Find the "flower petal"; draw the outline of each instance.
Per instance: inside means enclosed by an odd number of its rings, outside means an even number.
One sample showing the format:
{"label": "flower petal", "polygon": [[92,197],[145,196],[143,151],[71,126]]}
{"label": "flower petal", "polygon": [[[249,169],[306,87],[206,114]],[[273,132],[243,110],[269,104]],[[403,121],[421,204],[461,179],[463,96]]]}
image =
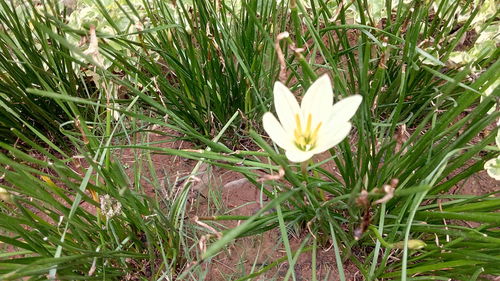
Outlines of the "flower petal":
{"label": "flower petal", "polygon": [[322,131],[318,137],[318,141],[316,147],[311,151],[315,154],[321,153],[327,150],[336,145],[346,138],[350,131],[352,126],[350,122],[344,122],[342,123],[337,123],[330,125],[322,130]]}
{"label": "flower petal", "polygon": [[263,125],[264,129],[269,136],[277,145],[286,150],[292,148],[293,148],[292,138],[287,134],[281,125],[273,114],[269,112],[266,112],[263,117]]}
{"label": "flower petal", "polygon": [[297,113],[301,117],[300,109],[299,105],[294,95],[290,91],[287,87],[280,82],[276,82],[274,86],[274,102],[277,115],[279,119],[284,130],[289,134],[293,134],[296,125],[295,116]]}
{"label": "flower petal", "polygon": [[323,75],[312,84],[307,91],[302,100],[301,104],[301,108],[305,119],[310,113],[313,117],[313,124],[317,124],[319,122],[327,122],[331,112],[331,108],[333,103],[333,94],[332,85],[330,79],[327,75]]}
{"label": "flower petal", "polygon": [[332,109],[330,111],[329,124],[334,123],[342,123],[347,122],[351,119],[358,109],[362,101],[362,95],[354,95],[345,98],[334,104]]}
{"label": "flower petal", "polygon": [[484,167],[484,169],[486,169],[488,175],[496,180],[500,180],[500,155],[498,158],[494,158],[489,160],[485,162]]}
{"label": "flower petal", "polygon": [[304,151],[297,149],[289,149],[291,150],[286,150],[285,154],[288,159],[292,162],[293,162],[297,163],[307,161],[315,154],[311,152],[313,151]]}

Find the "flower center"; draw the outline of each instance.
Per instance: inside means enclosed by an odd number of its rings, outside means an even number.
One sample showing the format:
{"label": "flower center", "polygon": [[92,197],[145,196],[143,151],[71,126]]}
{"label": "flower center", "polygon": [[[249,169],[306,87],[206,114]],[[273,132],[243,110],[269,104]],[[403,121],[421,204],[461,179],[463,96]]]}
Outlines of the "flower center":
{"label": "flower center", "polygon": [[310,113],[307,118],[307,124],[304,132],[302,129],[301,122],[300,118],[298,114],[295,115],[296,125],[296,129],[294,130],[295,144],[300,150],[304,151],[308,151],[312,149],[316,146],[318,132],[322,124],[323,123],[319,122],[315,129],[311,131],[312,123],[312,116]]}

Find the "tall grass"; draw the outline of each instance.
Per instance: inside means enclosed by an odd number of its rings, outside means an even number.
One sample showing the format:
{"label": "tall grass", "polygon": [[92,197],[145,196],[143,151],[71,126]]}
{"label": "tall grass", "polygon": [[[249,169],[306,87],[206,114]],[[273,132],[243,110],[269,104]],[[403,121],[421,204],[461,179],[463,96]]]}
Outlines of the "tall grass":
{"label": "tall grass", "polygon": [[[250,120],[266,109],[269,90],[275,78],[277,65],[273,50],[272,29],[285,24],[284,18],[278,16],[285,7],[273,1],[242,1],[239,7],[234,6],[230,1],[210,2],[196,0],[188,5],[182,1],[172,4],[161,1],[152,1],[151,6],[147,6],[147,13],[150,23],[141,33],[139,42],[131,42],[119,36],[110,39],[114,44],[127,51],[120,51],[107,44],[103,45],[104,54],[135,83],[140,83],[166,107],[170,109],[175,115],[207,136],[221,129],[221,124],[225,124],[235,111],[239,110]],[[130,60],[128,56],[131,52],[137,59]],[[138,23],[145,21],[139,18]]]}
{"label": "tall grass", "polygon": [[[157,197],[152,198],[145,195],[144,186],[133,190],[131,179],[145,178],[151,173],[148,168],[134,170],[131,174],[125,172],[125,167],[107,149],[120,123],[113,125],[111,135],[97,137],[94,132],[101,133],[105,129],[99,128],[94,123],[83,121],[80,125],[84,134],[69,136],[81,140],[72,143],[73,150],[71,156],[54,151],[55,143],[43,143],[43,139],[34,140],[13,128],[12,133],[25,143],[24,150],[28,149],[27,153],[11,145],[0,143],[2,150],[6,152],[0,155],[2,200],[0,204],[0,248],[2,252],[0,262],[0,280],[15,280],[27,277],[67,280],[120,279],[138,275],[150,278],[171,278],[182,258],[179,235],[165,210],[172,207],[168,200],[154,200],[163,197],[163,191],[159,189]],[[98,147],[95,151],[82,143],[98,142]],[[99,120],[99,126],[106,126],[106,120]],[[148,158],[148,153],[140,153],[141,157]]]}
{"label": "tall grass", "polygon": [[[499,275],[497,254],[500,248],[498,201],[494,194],[474,195],[449,194],[449,190],[483,168],[484,161],[499,153],[490,146],[499,128],[492,127],[500,113],[487,114],[498,98],[498,90],[488,97],[483,94],[498,78],[498,50],[459,67],[447,61],[482,9],[471,2],[385,2],[385,12],[376,13],[367,1],[338,4],[330,1],[223,1],[209,2],[196,0],[189,2],[142,1],[146,12],[130,15],[131,21],[144,27],[135,33],[97,34],[100,54],[111,64],[95,71],[106,85],[124,89],[130,99],[109,98],[108,87],[97,86],[93,95],[85,96],[42,80],[14,88],[24,95],[50,101],[68,110],[50,129],[72,127],[62,131],[84,163],[80,172],[72,166],[76,159],[44,137],[45,123],[32,128],[29,134],[15,128],[9,133],[30,148],[27,154],[12,144],[2,143],[2,186],[10,197],[1,204],[3,215],[0,219],[1,241],[15,250],[0,255],[0,278],[9,279],[49,275],[58,279],[120,279],[135,273],[150,279],[196,280],[204,273],[201,264],[213,262],[212,258],[238,238],[278,229],[287,254],[285,258],[240,276],[240,281],[254,278],[285,262],[294,265],[300,252],[318,254],[319,247],[333,246],[340,280],[346,280],[345,263],[353,263],[366,280],[473,280],[483,274]],[[170,154],[200,161],[191,174],[196,175],[202,162],[239,172],[267,196],[271,201],[251,217],[220,215],[204,222],[222,232],[222,237],[208,241],[207,251],[195,250],[201,236],[186,218],[186,205],[192,182],[185,181],[177,195],[164,200],[145,196],[138,179],[147,175],[137,166],[133,175],[126,174],[115,150],[134,149],[147,156],[152,153]],[[271,108],[271,86],[280,76],[294,92],[303,93],[321,72],[332,76],[336,100],[355,94],[363,95],[363,104],[353,120],[352,136],[330,151],[327,160],[310,162],[307,174],[302,174],[299,167],[288,162],[279,149],[263,138],[259,120],[261,114]],[[63,65],[95,65],[94,61],[65,38],[87,33],[64,25],[63,20],[42,12],[32,26],[47,39],[46,52],[39,56],[27,49],[17,53],[51,61],[65,49]],[[198,150],[179,150],[160,147],[148,141],[147,134],[159,125],[177,130],[202,147]],[[38,116],[35,109],[11,102],[7,116],[16,124]],[[292,35],[281,43],[287,70],[280,75],[275,46],[276,35],[285,30]],[[299,249],[292,249],[286,233],[290,225],[304,230],[305,237]],[[250,137],[261,151],[240,150],[226,135]],[[123,207],[114,217],[106,217],[99,202],[105,195]],[[218,220],[242,220],[234,229],[221,229]],[[274,175],[283,169],[283,178],[262,180],[259,170]],[[99,9],[110,26],[118,26],[106,9]],[[21,66],[5,59],[5,70],[18,70]],[[71,74],[51,70],[50,74],[58,77],[71,80]],[[323,164],[333,161],[338,174],[324,168]],[[162,189],[152,171],[151,181],[158,191]],[[471,16],[461,23],[457,15],[466,12]],[[12,109],[28,112],[13,119]],[[296,279],[292,265],[285,277]],[[395,188],[394,193],[383,191],[386,184]],[[121,7],[134,11],[129,1]],[[120,114],[115,121],[111,108]],[[96,115],[79,113],[81,108]],[[41,137],[34,143],[31,134]],[[54,24],[44,28],[43,22]]]}
{"label": "tall grass", "polygon": [[[58,141],[66,149],[59,127],[61,123],[71,119],[80,114],[78,110],[56,100],[33,95],[27,92],[27,88],[56,92],[70,96],[87,97],[91,95],[85,85],[88,81],[79,68],[85,66],[80,60],[72,56],[69,48],[60,42],[52,39],[49,34],[57,34],[61,36],[64,32],[61,25],[50,17],[57,17],[62,23],[65,13],[63,9],[51,2],[43,7],[33,2],[1,1],[0,6],[0,47],[2,55],[0,59],[0,105],[2,109],[0,113],[0,129],[2,141],[14,142],[16,137],[9,129],[13,128],[34,137],[34,130],[45,132],[48,137]],[[54,16],[48,17],[49,13]]]}

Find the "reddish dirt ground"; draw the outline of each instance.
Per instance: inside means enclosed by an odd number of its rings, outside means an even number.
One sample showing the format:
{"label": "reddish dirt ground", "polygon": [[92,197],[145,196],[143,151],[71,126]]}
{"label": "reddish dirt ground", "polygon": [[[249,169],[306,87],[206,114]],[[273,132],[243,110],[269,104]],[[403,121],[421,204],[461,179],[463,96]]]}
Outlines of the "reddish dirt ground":
{"label": "reddish dirt ground", "polygon": [[[258,211],[268,199],[239,173],[203,165],[194,179],[190,204],[189,215],[202,217],[216,214],[251,215]],[[222,252],[203,266],[208,270],[206,281],[227,280],[232,280],[249,273],[254,266],[254,271],[286,255],[285,249],[282,243],[277,243],[280,239],[280,231],[276,229],[260,235],[237,239],[227,250]],[[191,172],[197,162],[170,155],[152,154],[151,158],[154,164],[156,175],[167,189],[170,185],[181,189],[183,181]],[[492,179],[483,171],[472,176],[452,189],[452,193],[469,194],[483,194],[498,190],[498,182]],[[338,273],[333,249],[323,249],[318,252],[317,259],[317,274],[318,280],[338,280]],[[297,280],[309,280],[311,276],[311,253],[303,253],[294,268]],[[273,278],[280,281],[286,275],[288,267],[286,262],[262,275],[256,280],[266,280]],[[131,176],[137,159],[131,148],[121,151],[121,158],[124,163],[129,163],[129,172]],[[363,280],[354,264],[346,263],[345,268],[347,280]],[[192,149],[192,145],[184,141],[175,141],[159,144],[157,146],[178,149]],[[149,195],[153,196],[158,193],[146,179],[151,176],[145,169],[144,176],[141,180],[141,184]],[[221,205],[216,208],[214,202],[210,202],[210,192],[219,193],[222,200]],[[303,237],[289,236],[292,250],[298,249]],[[166,136],[151,134],[149,140],[153,142],[165,140]],[[236,226],[240,222],[234,221],[221,222],[227,228]],[[327,163],[326,168],[334,172],[336,168]],[[170,191],[163,194],[170,194],[177,191]],[[173,132],[167,132],[171,135],[177,135]]]}
{"label": "reddish dirt ground", "polygon": [[[213,202],[209,202],[210,192],[219,193],[222,200],[220,208],[227,214],[248,216],[256,213],[267,200],[266,196],[259,191],[240,174],[232,171],[202,165],[193,181],[189,212],[191,218],[197,216],[201,217],[212,215],[216,212]],[[249,273],[254,265],[256,271],[268,264],[287,255],[283,245],[276,242],[280,240],[280,231],[276,228],[261,235],[237,239],[229,248],[218,255],[209,262],[203,265],[208,271],[206,281],[226,280],[226,278],[235,279]],[[189,176],[197,162],[193,160],[183,159],[177,156],[158,154],[151,154],[151,159],[155,167],[155,173],[165,188],[173,187],[180,189],[183,185],[185,179]],[[318,280],[338,280],[338,274],[333,247],[328,249],[318,250],[317,257],[317,274]],[[312,255],[309,251],[300,256],[294,268],[297,280],[309,280],[311,276]],[[133,180],[133,170],[137,168],[138,158],[133,149],[124,149],[116,155],[124,164],[128,164],[127,172]],[[147,179],[151,177],[151,173],[144,169],[140,184],[148,195],[153,196],[160,194],[171,194],[178,191],[158,192]],[[273,278],[280,281],[287,273],[288,267],[286,262],[262,275],[257,280],[266,280]],[[184,141],[165,142],[154,146],[179,149],[192,149],[192,145]],[[348,263],[344,266],[348,280],[357,280],[358,270],[354,265]],[[302,240],[301,234],[289,237],[292,251],[298,249]],[[172,137],[150,133],[149,142],[159,142]],[[225,221],[221,224],[228,228],[237,226],[240,222],[236,221]],[[169,135],[180,136],[174,132],[168,131]]]}
{"label": "reddish dirt ground", "polygon": [[[243,215],[247,216],[255,214],[268,199],[241,175],[235,172],[203,165],[193,180],[192,191],[188,213],[191,218],[221,214]],[[279,243],[281,234],[277,228],[260,235],[236,239],[227,250],[220,253],[209,262],[202,265],[208,270],[206,281],[233,280],[250,273],[253,267],[255,272],[274,261],[287,255],[283,243]],[[116,152],[115,156],[127,167],[127,172],[133,184],[133,171],[141,166],[142,175],[139,183],[147,195],[152,197],[159,196],[172,196],[182,188],[184,182],[192,171],[197,161],[182,158],[177,156],[161,154],[151,154],[151,159],[156,176],[160,182],[160,190],[156,190],[150,181],[152,174],[148,169],[147,159],[139,150],[129,149],[124,149]],[[488,176],[484,170],[455,185],[449,192],[453,194],[465,194],[478,195],[485,194],[500,190],[499,182]],[[318,249],[316,267],[318,280],[338,280],[338,273],[333,248]],[[171,141],[173,137],[181,137],[178,133],[169,130],[161,134],[149,133],[149,142],[162,142],[154,146],[177,149],[193,149],[193,144],[181,140]],[[294,269],[297,280],[310,280],[312,272],[312,257],[310,251],[300,255]],[[257,280],[282,280],[288,271],[288,263],[284,262],[260,276]],[[347,280],[357,281],[362,279],[361,275],[352,263],[347,262],[344,267]],[[306,233],[301,233],[289,236],[292,251],[298,249]],[[221,201],[217,207],[209,200],[211,192],[219,193]],[[221,224],[226,228],[236,227],[241,222],[235,221],[226,221]],[[331,161],[322,166],[335,174],[335,166]],[[320,155],[318,160],[324,160],[328,156]],[[85,209],[94,209],[85,205]],[[74,169],[80,171],[81,166]]]}

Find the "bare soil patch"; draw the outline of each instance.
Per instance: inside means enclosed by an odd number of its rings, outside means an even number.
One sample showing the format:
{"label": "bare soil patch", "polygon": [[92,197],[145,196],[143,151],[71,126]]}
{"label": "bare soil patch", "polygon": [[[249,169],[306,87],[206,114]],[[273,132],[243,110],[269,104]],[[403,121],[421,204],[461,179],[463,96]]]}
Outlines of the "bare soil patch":
{"label": "bare soil patch", "polygon": [[[188,213],[191,218],[195,216],[201,217],[225,214],[250,216],[256,213],[268,200],[264,194],[238,173],[203,164],[193,184]],[[278,229],[274,229],[263,234],[236,239],[230,246],[208,262],[202,265],[208,272],[205,280],[209,281],[224,280],[235,280],[252,272],[256,272],[273,262],[287,255],[281,239],[281,235]],[[151,157],[154,167],[154,172],[164,188],[173,188],[174,190],[159,191],[166,196],[176,193],[190,174],[197,161],[185,159],[176,156],[152,153]],[[499,190],[499,183],[482,171],[457,184],[449,193],[478,195],[490,193]],[[333,249],[319,249],[317,254],[316,269],[318,280],[338,280],[338,273]],[[310,280],[312,272],[312,259],[311,252],[305,252],[300,256],[294,269],[297,280]],[[163,142],[155,146],[179,149],[193,149],[194,145],[183,140],[167,141],[170,137],[163,135],[151,134],[149,142]],[[252,280],[282,280],[288,272],[288,263],[284,262]],[[125,149],[120,154],[123,162],[130,164],[129,172],[132,177],[132,170],[137,168],[137,152],[132,149]],[[159,194],[148,179],[151,175],[151,171],[144,170],[144,177],[140,179],[140,183],[148,195],[153,196]],[[354,264],[347,262],[344,266],[347,280],[363,280]],[[305,233],[288,236],[293,251],[298,249]],[[241,221],[224,221],[219,223],[223,226],[219,231],[237,226]],[[323,167],[335,174],[335,163],[328,162]],[[316,161],[324,160],[328,157],[322,154]],[[168,132],[168,135],[181,137],[174,132]],[[216,197],[220,201],[213,201]]]}

